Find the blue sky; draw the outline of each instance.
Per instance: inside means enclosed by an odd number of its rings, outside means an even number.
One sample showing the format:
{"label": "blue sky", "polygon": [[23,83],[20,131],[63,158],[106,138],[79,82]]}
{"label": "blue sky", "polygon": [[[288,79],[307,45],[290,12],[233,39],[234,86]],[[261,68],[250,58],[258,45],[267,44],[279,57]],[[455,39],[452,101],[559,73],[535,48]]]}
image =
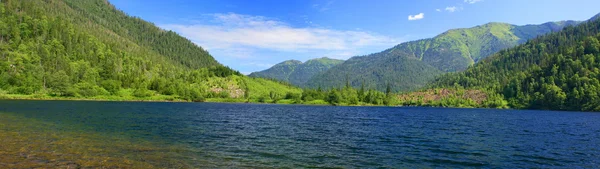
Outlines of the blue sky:
{"label": "blue sky", "polygon": [[324,57],[343,59],[378,52],[403,42],[432,37],[449,29],[471,27],[491,22],[504,22],[518,25],[537,24],[550,21],[573,20],[585,20],[600,12],[600,1],[596,0],[387,0],[304,0],[300,1],[282,0],[177,0],[170,1],[160,0],[110,0],[116,7],[131,15],[140,17],[162,28],[175,31],[206,49],[220,62],[244,73],[263,70],[282,61],[292,59],[303,61],[310,59]]}

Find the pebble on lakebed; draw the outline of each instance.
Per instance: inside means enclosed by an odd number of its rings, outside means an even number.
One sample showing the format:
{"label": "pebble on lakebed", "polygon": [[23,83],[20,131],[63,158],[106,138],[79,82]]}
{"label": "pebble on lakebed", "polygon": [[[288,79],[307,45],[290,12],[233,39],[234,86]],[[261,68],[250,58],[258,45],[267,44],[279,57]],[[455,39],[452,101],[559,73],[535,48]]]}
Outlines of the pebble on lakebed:
{"label": "pebble on lakebed", "polygon": [[167,157],[169,148],[158,149],[156,145],[139,141],[135,141],[119,138],[113,138],[109,136],[96,133],[67,131],[60,129],[56,125],[41,121],[0,113],[0,145],[0,168],[60,168],[67,169],[90,168],[191,168],[180,161],[164,159],[174,159]]}

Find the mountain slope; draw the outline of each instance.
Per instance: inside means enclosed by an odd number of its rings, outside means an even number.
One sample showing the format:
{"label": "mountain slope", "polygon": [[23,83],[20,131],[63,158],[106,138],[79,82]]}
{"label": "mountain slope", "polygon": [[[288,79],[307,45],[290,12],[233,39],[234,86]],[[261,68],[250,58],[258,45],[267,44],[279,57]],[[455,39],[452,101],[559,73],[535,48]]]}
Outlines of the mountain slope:
{"label": "mountain slope", "polygon": [[315,75],[325,71],[336,65],[337,65],[343,62],[343,60],[332,59],[324,57],[322,58],[312,59],[305,62],[305,63],[295,60],[289,60],[275,65],[269,69],[258,72],[254,72],[249,75],[251,77],[259,77],[278,80],[288,82],[294,85],[304,87],[306,82]]}
{"label": "mountain slope", "polygon": [[600,19],[600,13],[594,16],[590,19],[588,20],[592,21],[595,20]]}
{"label": "mountain slope", "polygon": [[[351,58],[340,65],[332,67],[331,69],[315,76],[306,83],[314,87],[328,88],[345,86],[347,81],[352,86],[360,86],[364,84],[367,89],[381,89],[382,91],[387,87],[388,83],[400,90],[408,90],[422,86],[422,81],[428,81],[435,78],[435,75],[441,74],[442,72],[431,66],[415,58],[403,57],[401,55],[389,56],[396,54],[395,51],[384,51],[386,55],[371,55]],[[403,72],[403,74],[394,74],[389,72]],[[394,86],[398,82],[402,83],[402,86]]]}
{"label": "mountain slope", "polygon": [[304,87],[306,82],[315,75],[323,72],[326,71],[332,67],[339,64],[343,62],[343,60],[332,59],[324,57],[323,58],[311,59],[300,65],[290,74],[289,81],[292,84],[299,86]]}
{"label": "mountain slope", "polygon": [[486,59],[463,72],[446,75],[437,80],[433,86],[449,88],[457,85],[469,88],[490,90],[503,95],[508,101],[510,107],[519,108],[565,110],[600,111],[600,20],[594,16],[590,21],[574,27],[569,27],[559,32],[533,39],[522,45],[502,51]]}
{"label": "mountain slope", "polygon": [[216,65],[220,64],[203,49],[195,44],[171,31],[166,31],[157,27],[152,23],[148,22],[136,17],[130,17],[121,11],[116,9],[111,5],[107,5],[109,1],[93,1],[96,3],[90,3],[89,1],[71,0],[65,0],[66,4],[73,9],[76,13],[85,17],[85,21],[91,21],[111,31],[119,36],[126,38],[141,46],[146,46],[148,50],[152,50],[162,55],[187,67],[194,68],[198,68]]}
{"label": "mountain slope", "polygon": [[[163,30],[139,18],[131,17],[118,10],[106,0],[29,0],[25,1],[13,0],[2,0],[0,4],[0,94],[33,95],[40,97],[102,98],[126,99],[141,98],[199,100],[214,97],[229,97],[234,98],[268,96],[270,91],[283,93],[290,92],[300,93],[299,89],[272,82],[259,82],[264,85],[251,85],[258,83],[256,79],[246,77],[235,71],[221,65],[205,50],[173,32]],[[272,88],[268,93],[266,87]],[[256,93],[248,93],[249,89]]]}
{"label": "mountain slope", "polygon": [[263,78],[279,80],[280,81],[289,82],[289,78],[290,76],[297,67],[302,64],[302,62],[297,60],[289,60],[277,64],[266,70],[258,72],[254,72],[249,75],[251,77],[259,77]]}
{"label": "mountain slope", "polygon": [[[551,22],[539,25],[532,25],[518,26],[502,23],[489,23],[484,25],[463,29],[456,29],[450,30],[432,38],[403,43],[382,52],[372,54],[360,59],[361,63],[350,62],[341,64],[318,76],[316,76],[306,84],[311,87],[333,87],[340,84],[344,84],[345,78],[335,78],[335,76],[348,74],[351,75],[349,79],[355,87],[361,86],[359,82],[364,81],[375,84],[378,90],[385,90],[386,83],[390,83],[393,89],[397,91],[402,91],[413,90],[421,87],[438,75],[444,72],[453,72],[465,70],[466,68],[485,57],[501,50],[526,42],[528,39],[554,31],[560,30],[566,26],[578,24],[579,22],[572,21],[564,21],[562,22]],[[418,66],[423,68],[419,75],[410,75],[415,70],[397,69],[393,67],[400,66],[405,66],[409,63],[402,63],[397,61],[406,61],[404,60],[417,61],[430,66],[428,67]],[[402,79],[402,81],[390,80],[382,80],[381,75],[386,75],[393,79]],[[386,67],[389,69],[381,69],[381,67]]]}

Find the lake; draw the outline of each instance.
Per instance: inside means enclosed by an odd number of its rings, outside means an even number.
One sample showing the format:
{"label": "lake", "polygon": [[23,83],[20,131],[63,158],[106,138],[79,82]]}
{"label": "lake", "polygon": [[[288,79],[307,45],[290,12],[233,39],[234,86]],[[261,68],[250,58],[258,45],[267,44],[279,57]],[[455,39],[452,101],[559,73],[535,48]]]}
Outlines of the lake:
{"label": "lake", "polygon": [[204,103],[105,102],[83,101],[0,101],[0,168],[71,167],[95,167],[102,166],[122,168],[422,168],[426,167],[461,168],[596,168],[600,167],[600,113],[479,109],[426,108],[410,107],[343,107],[319,106]]}

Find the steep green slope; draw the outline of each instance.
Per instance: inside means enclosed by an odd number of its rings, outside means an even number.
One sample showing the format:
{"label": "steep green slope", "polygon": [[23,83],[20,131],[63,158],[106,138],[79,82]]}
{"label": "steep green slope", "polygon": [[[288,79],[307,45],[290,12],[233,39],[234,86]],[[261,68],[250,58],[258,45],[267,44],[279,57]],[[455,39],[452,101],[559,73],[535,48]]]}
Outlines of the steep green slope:
{"label": "steep green slope", "polygon": [[502,51],[486,59],[463,72],[443,76],[434,83],[433,87],[445,87],[462,86],[468,88],[489,90],[503,95],[511,107],[519,108],[566,110],[600,111],[600,20],[595,17],[591,20],[575,27],[568,27],[561,31],[533,39],[522,45]]}
{"label": "steep green slope", "polygon": [[560,21],[558,22],[550,22],[539,25],[527,25],[514,27],[512,31],[517,37],[520,37],[519,44],[525,43],[528,39],[530,39],[538,37],[538,36],[547,34],[551,32],[561,31],[564,27],[577,25],[578,24],[582,22],[578,21]]}
{"label": "steep green slope", "polygon": [[[129,17],[104,0],[88,0],[84,1],[68,0],[30,0],[26,1],[12,0],[2,0],[0,6],[0,95],[32,95],[36,97],[105,98],[123,100],[139,98],[152,99],[169,99],[200,100],[213,97],[238,98],[257,95],[269,95],[269,93],[247,93],[248,89],[256,91],[267,91],[249,86],[255,79],[244,77],[238,72],[223,66],[200,47],[170,31],[166,31],[138,18]],[[273,87],[272,92],[292,92],[301,93],[298,89],[275,83],[270,83],[263,88]]]}
{"label": "steep green slope", "polygon": [[297,60],[289,60],[277,64],[266,70],[258,72],[254,72],[249,75],[251,77],[258,77],[277,80],[287,82],[289,82],[289,78],[292,73],[298,66],[302,64],[302,62]]}
{"label": "steep green slope", "polygon": [[539,25],[531,25],[517,26],[504,23],[490,23],[470,28],[449,30],[433,38],[404,43],[392,48],[392,50],[400,50],[412,57],[416,57],[429,64],[443,71],[448,72],[462,71],[477,61],[503,49],[515,46],[537,36],[551,32],[560,30],[566,26],[573,25],[580,23],[575,21],[564,21],[560,22],[550,22]]}
{"label": "steep green slope", "polygon": [[[327,71],[316,75],[306,83],[316,87],[327,88],[337,88],[346,85],[346,81],[352,86],[359,86],[363,85],[368,89],[376,89],[385,90],[388,84],[397,90],[408,90],[417,88],[422,86],[424,82],[435,79],[435,75],[441,74],[442,72],[431,66],[422,62],[415,58],[404,57],[401,55],[396,55],[396,51],[383,51],[387,54],[381,55],[380,53],[366,56],[354,57],[337,66],[333,67]],[[403,74],[395,74],[391,72],[403,72]],[[394,57],[388,55],[395,55]]]}
{"label": "steep green slope", "polygon": [[289,82],[292,84],[299,86],[304,87],[306,82],[315,75],[323,72],[326,71],[332,67],[339,64],[343,62],[343,60],[332,59],[324,57],[323,58],[311,59],[300,65],[290,74],[289,78]]}
{"label": "steep green slope", "polygon": [[593,20],[600,19],[600,13],[596,15],[591,18],[590,20]]}
{"label": "steep green slope", "polygon": [[210,66],[219,65],[217,61],[204,50],[187,39],[184,38],[171,31],[166,31],[157,27],[152,23],[148,22],[136,17],[130,17],[121,11],[116,9],[106,1],[96,0],[91,2],[88,0],[84,1],[78,0],[65,0],[66,4],[70,7],[87,22],[91,21],[113,32],[119,36],[123,37],[160,54],[185,66],[192,68],[198,68]]}
{"label": "steep green slope", "polygon": [[[355,88],[361,84],[355,82],[364,81],[370,83],[374,83],[378,90],[384,90],[387,82],[391,84],[395,91],[402,91],[413,90],[421,87],[443,72],[452,72],[461,71],[478,61],[490,55],[503,49],[517,45],[524,42],[528,39],[554,31],[559,30],[566,26],[573,25],[579,23],[574,21],[566,21],[562,22],[551,22],[540,25],[532,25],[518,26],[502,23],[491,23],[471,28],[450,30],[432,38],[403,43],[379,53],[372,54],[360,59],[363,63],[343,63],[331,69],[325,73],[310,80],[307,86],[314,87],[333,87],[340,84],[344,84],[345,78],[335,78],[336,76],[351,75],[350,80]],[[411,63],[398,62],[407,60],[414,62],[416,60],[430,67],[416,66],[422,68],[416,70],[412,69],[394,68],[399,66],[406,67]],[[413,75],[414,71],[419,73]],[[383,79],[384,74],[387,78]]]}
{"label": "steep green slope", "polygon": [[324,57],[322,58],[312,59],[307,61],[304,63],[294,60],[290,60],[277,64],[270,68],[259,72],[254,72],[248,76],[255,77],[259,77],[271,79],[275,79],[281,81],[285,81],[297,86],[304,87],[306,82],[315,75],[323,72],[329,69],[334,66],[339,64],[343,62],[343,60],[332,59]]}

